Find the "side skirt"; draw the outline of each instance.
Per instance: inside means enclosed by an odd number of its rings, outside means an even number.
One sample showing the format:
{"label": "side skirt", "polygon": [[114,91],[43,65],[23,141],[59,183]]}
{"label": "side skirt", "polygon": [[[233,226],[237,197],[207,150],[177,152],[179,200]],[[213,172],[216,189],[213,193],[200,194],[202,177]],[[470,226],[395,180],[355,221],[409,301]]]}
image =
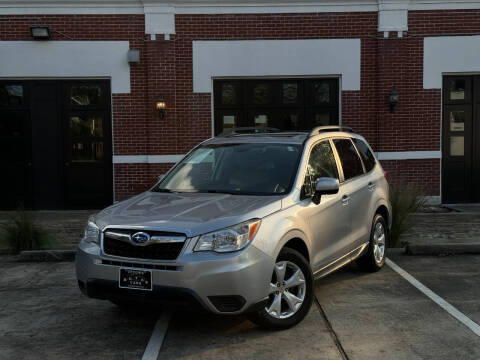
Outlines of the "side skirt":
{"label": "side skirt", "polygon": [[369,243],[367,242],[361,245],[348,253],[335,260],[329,264],[314,272],[314,278],[317,279],[321,278],[337,270],[349,263],[353,261],[363,254],[364,251],[367,247]]}

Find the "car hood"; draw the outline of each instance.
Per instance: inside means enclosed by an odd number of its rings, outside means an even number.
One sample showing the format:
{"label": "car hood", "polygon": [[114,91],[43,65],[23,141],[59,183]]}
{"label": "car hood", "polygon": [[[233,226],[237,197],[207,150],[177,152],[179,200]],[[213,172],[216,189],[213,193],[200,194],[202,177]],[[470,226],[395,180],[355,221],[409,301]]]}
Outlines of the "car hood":
{"label": "car hood", "polygon": [[190,237],[234,225],[253,218],[262,218],[281,209],[281,196],[259,196],[201,193],[158,193],[149,191],[110,206],[96,215],[95,220],[100,229],[112,226],[118,227],[157,228],[162,231],[181,232]]}

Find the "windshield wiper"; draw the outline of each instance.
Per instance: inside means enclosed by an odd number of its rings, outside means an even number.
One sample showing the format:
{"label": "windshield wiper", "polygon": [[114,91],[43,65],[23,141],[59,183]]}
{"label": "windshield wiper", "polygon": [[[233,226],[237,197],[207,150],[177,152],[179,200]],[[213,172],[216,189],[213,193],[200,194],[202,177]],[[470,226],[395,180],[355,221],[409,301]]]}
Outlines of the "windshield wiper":
{"label": "windshield wiper", "polygon": [[210,193],[220,193],[234,195],[238,195],[239,193],[239,192],[224,190],[208,190],[205,192]]}
{"label": "windshield wiper", "polygon": [[170,189],[160,188],[156,188],[151,191],[158,192],[171,193],[172,191]]}

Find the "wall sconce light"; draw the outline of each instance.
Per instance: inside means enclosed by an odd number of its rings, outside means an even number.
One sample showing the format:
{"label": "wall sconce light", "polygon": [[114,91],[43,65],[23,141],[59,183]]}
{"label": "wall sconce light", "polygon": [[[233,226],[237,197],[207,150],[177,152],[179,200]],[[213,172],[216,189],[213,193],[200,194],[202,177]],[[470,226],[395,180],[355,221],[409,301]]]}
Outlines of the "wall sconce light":
{"label": "wall sconce light", "polygon": [[398,91],[394,88],[390,93],[389,98],[390,112],[393,113],[394,113],[399,100],[399,95]]}
{"label": "wall sconce light", "polygon": [[48,27],[46,26],[33,26],[31,27],[30,28],[31,36],[36,40],[46,40],[50,39],[50,32]]}
{"label": "wall sconce light", "polygon": [[140,61],[140,56],[139,58],[140,53],[138,49],[130,49],[129,51],[128,49],[127,56],[128,62],[131,64],[138,64]]}
{"label": "wall sconce light", "polygon": [[160,95],[157,100],[156,104],[156,108],[159,114],[160,119],[162,119],[165,117],[166,111],[166,103],[163,97]]}

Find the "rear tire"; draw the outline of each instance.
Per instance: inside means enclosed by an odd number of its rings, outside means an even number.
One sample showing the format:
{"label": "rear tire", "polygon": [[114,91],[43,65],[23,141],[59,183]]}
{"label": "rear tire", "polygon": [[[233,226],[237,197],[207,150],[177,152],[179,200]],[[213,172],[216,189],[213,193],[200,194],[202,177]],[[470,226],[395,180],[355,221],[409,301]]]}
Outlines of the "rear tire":
{"label": "rear tire", "polygon": [[273,272],[270,286],[271,292],[266,305],[262,310],[248,315],[250,320],[259,325],[268,329],[275,330],[281,330],[290,328],[299,323],[309,312],[313,299],[313,275],[308,261],[298,252],[289,248],[283,248],[276,261],[275,268]]}
{"label": "rear tire", "polygon": [[380,214],[376,214],[373,220],[372,224],[369,244],[366,253],[356,260],[356,262],[360,269],[364,271],[375,272],[381,269],[385,263],[386,247],[387,228],[385,220]]}

